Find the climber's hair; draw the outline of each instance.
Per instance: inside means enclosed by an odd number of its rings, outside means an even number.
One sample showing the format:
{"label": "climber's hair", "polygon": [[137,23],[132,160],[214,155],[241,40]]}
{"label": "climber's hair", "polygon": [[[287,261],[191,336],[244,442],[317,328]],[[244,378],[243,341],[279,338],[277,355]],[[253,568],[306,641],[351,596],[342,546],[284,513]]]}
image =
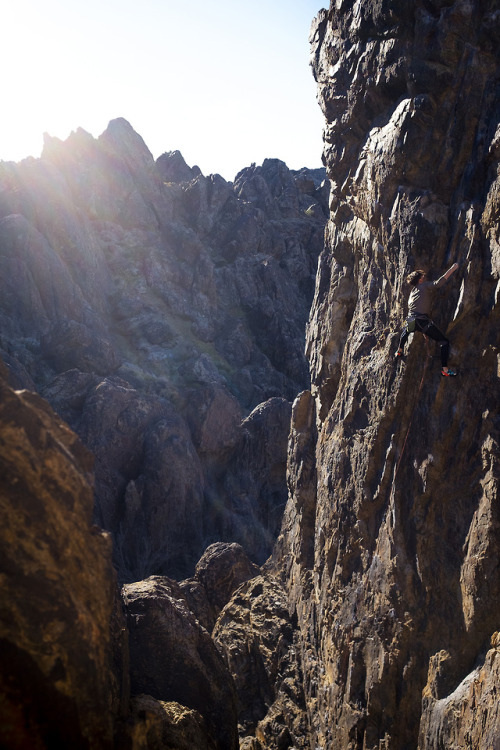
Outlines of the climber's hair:
{"label": "climber's hair", "polygon": [[415,286],[417,286],[421,278],[425,275],[425,271],[421,270],[416,270],[414,271],[408,275],[406,280],[408,284]]}

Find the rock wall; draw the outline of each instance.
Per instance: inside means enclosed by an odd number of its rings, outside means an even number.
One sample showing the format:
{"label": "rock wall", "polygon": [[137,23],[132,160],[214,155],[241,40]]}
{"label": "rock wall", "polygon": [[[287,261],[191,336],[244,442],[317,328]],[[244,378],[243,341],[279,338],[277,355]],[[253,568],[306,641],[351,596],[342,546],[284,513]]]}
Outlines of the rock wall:
{"label": "rock wall", "polygon": [[[499,519],[499,304],[500,277],[498,231],[500,150],[499,66],[500,16],[494,2],[338,2],[319,14],[312,27],[312,61],[325,121],[325,158],[333,189],[326,247],[321,256],[307,338],[312,386],[294,405],[289,456],[290,497],[274,563],[288,593],[289,609],[297,617],[309,726],[309,746],[350,750],[498,746],[500,729],[495,693],[498,689]],[[416,333],[399,364],[394,358],[405,309],[407,272],[423,267],[436,278],[455,261],[460,265],[434,304],[432,317],[452,341],[451,363],[461,371],[456,379],[441,377],[438,347]]]}
{"label": "rock wall", "polygon": [[232,183],[187,166],[179,152],[166,153],[155,161],[141,138],[125,120],[114,120],[97,140],[80,129],[63,142],[47,137],[41,159],[0,164],[0,356],[9,367],[11,385],[39,391],[69,424],[95,456],[95,521],[113,534],[115,563],[123,580],[138,580],[153,573],[190,574],[208,542],[223,540],[243,542],[256,561],[262,563],[272,549],[285,503],[286,438],[289,430],[290,400],[309,383],[304,349],[305,324],[313,295],[317,259],[322,246],[328,194],[323,169],[293,172],[275,158],[242,170]]}
{"label": "rock wall", "polygon": [[[53,731],[76,746],[113,746],[133,750],[225,748],[247,750],[438,750],[461,747],[496,750],[500,738],[498,605],[500,597],[499,548],[499,279],[500,151],[499,62],[500,16],[492,0],[410,0],[396,3],[335,1],[312,23],[312,60],[325,120],[325,162],[332,189],[325,248],[320,257],[306,341],[312,385],[293,402],[288,450],[288,504],[273,556],[259,571],[237,544],[213,544],[183,582],[156,575],[123,587],[124,621],[114,607],[108,550],[89,528],[88,455],[64,427],[9,429],[23,449],[7,456],[10,467],[34,448],[47,458],[40,486],[35,454],[15,476],[9,467],[4,503],[14,500],[19,482],[34,518],[21,527],[11,506],[5,533],[14,550],[1,580],[15,606],[1,617],[9,652],[18,654],[2,672],[10,748],[26,711],[36,718],[30,746],[47,747],[46,705],[36,714],[35,697],[45,688],[51,705],[70,707],[69,722]],[[143,514],[143,500],[168,482],[177,502],[160,524],[182,526],[185,510],[193,506],[227,524],[235,522],[229,506],[215,502],[224,488],[246,501],[239,483],[267,499],[280,465],[268,445],[281,441],[290,412],[289,391],[273,392],[275,383],[299,385],[291,368],[272,374],[272,335],[262,337],[261,357],[254,350],[255,296],[292,259],[303,269],[300,252],[275,260],[265,237],[296,221],[294,197],[307,195],[299,174],[289,183],[279,162],[250,168],[229,187],[218,178],[204,178],[175,152],[153,164],[130,128],[115,122],[98,143],[81,133],[71,139],[76,156],[68,161],[67,145],[48,143],[45,161],[4,168],[3,269],[4,353],[17,384],[37,384],[95,450],[100,514],[127,514],[126,552],[154,530],[155,513]],[[441,377],[437,347],[415,334],[401,362],[394,358],[405,310],[407,272],[423,267],[436,277],[455,261],[460,265],[434,304],[433,319],[450,336],[457,379]],[[39,628],[40,601],[31,602],[11,583],[27,576],[35,592],[40,568],[44,585],[74,569],[75,592],[87,592],[87,545],[98,564],[92,600],[69,595],[71,581],[61,586],[61,600],[74,607],[61,623],[78,621],[77,642],[68,640],[58,618],[47,628]],[[75,496],[84,500],[69,550],[37,523],[38,493],[67,526]],[[251,286],[233,283],[226,264],[238,265],[262,218]],[[49,414],[39,398],[5,389],[5,425],[32,407]],[[79,698],[74,688],[89,641],[97,647],[93,677]],[[245,379],[224,379],[232,349],[258,365]],[[212,287],[227,289],[235,328],[223,328],[225,301],[213,313]],[[215,242],[206,255],[201,240],[236,224],[240,239]],[[19,677],[34,660],[36,667],[23,709]],[[137,550],[122,568],[137,571],[137,560],[158,550]],[[262,295],[262,316],[270,321],[274,291]],[[57,318],[67,288],[71,314]],[[256,486],[251,472],[254,463],[267,477]],[[73,224],[75,194],[85,221]],[[66,242],[56,245],[54,227],[64,227]],[[274,383],[261,403],[258,382]],[[76,488],[68,495],[60,477],[73,478]],[[196,550],[204,536],[188,525]],[[144,359],[130,354],[146,338]],[[77,265],[60,261],[79,248]],[[221,329],[231,349],[216,347]],[[104,694],[105,717],[93,709]],[[320,203],[315,202],[304,221],[312,221]],[[282,354],[281,328],[272,334]],[[251,410],[242,435],[240,414]],[[178,354],[189,344],[194,358]],[[88,182],[89,172],[108,176]],[[74,478],[75,449],[81,465]],[[24,492],[27,478],[36,491]]]}
{"label": "rock wall", "polygon": [[236,588],[258,572],[238,544],[214,544],[199,561],[195,577],[182,586],[165,577],[156,577],[124,586],[120,597],[112,562],[111,536],[91,523],[93,503],[92,482],[93,457],[78,438],[39,395],[29,391],[14,391],[7,383],[8,370],[0,365],[0,693],[0,745],[4,750],[70,748],[86,750],[193,750],[234,750],[238,747],[236,694],[233,679],[208,631]]}
{"label": "rock wall", "polygon": [[128,673],[124,659],[124,627],[111,557],[111,541],[108,534],[91,525],[93,498],[91,483],[92,456],[39,396],[30,392],[14,392],[5,382],[6,371],[0,369],[0,503],[2,522],[0,526],[0,745],[6,748],[47,748],[51,747],[112,748],[120,716],[126,710]]}

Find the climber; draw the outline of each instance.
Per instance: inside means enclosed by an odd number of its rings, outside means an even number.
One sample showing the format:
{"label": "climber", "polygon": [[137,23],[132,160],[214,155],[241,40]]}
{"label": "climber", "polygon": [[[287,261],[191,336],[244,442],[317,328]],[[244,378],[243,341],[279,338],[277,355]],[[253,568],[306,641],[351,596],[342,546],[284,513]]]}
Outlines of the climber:
{"label": "climber", "polygon": [[457,375],[456,370],[448,368],[448,361],[450,342],[429,317],[431,309],[434,292],[445,283],[458,268],[458,264],[454,263],[441,278],[433,282],[427,280],[426,271],[416,270],[409,274],[406,282],[413,287],[410,293],[408,301],[408,316],[401,334],[396,359],[403,358],[405,344],[410,333],[419,332],[440,344],[442,376],[448,377]]}

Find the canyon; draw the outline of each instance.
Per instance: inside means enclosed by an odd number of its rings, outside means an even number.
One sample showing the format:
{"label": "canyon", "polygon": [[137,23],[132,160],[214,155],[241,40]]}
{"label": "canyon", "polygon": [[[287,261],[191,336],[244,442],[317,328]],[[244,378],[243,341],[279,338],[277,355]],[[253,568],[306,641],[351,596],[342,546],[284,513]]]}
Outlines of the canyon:
{"label": "canyon", "polygon": [[[48,138],[42,160],[0,165],[0,354],[1,652],[0,723],[4,748],[122,748],[132,750],[431,750],[500,748],[499,676],[500,652],[499,378],[500,198],[500,13],[492,0],[333,1],[311,23],[311,63],[324,120],[324,170],[292,171],[276,159],[246,168],[230,183],[187,166],[178,151],[153,160],[142,140],[124,120],[115,120],[98,140],[79,130],[63,143]],[[422,267],[435,279],[456,261],[458,269],[436,297],[431,317],[450,339],[455,378],[442,377],[436,343],[414,333],[402,359],[394,358],[406,312],[407,274]]]}
{"label": "canyon", "polygon": [[328,190],[324,169],[291,172],[283,162],[271,159],[241,171],[232,183],[187,166],[179,152],[168,152],[155,161],[143,140],[126,120],[116,119],[97,140],[80,129],[63,142],[46,136],[42,159],[0,164],[0,240],[1,244],[0,355],[9,369],[11,385],[38,391],[77,434],[95,456],[95,522],[113,535],[114,562],[122,582],[137,580],[152,574],[189,575],[210,541],[239,541],[259,564],[270,555],[286,501],[285,471],[291,400],[310,381],[304,351],[304,334],[327,212]]}

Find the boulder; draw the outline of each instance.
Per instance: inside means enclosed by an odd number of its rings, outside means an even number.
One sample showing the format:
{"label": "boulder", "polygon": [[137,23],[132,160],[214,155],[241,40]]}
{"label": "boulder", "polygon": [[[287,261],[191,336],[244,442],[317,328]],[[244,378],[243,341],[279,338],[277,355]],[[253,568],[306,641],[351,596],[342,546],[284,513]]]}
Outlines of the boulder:
{"label": "boulder", "polygon": [[195,571],[196,577],[204,587],[207,593],[207,598],[213,606],[221,610],[230,599],[236,588],[242,583],[256,576],[259,569],[248,558],[241,546],[237,544],[214,543],[208,548],[197,564]]}
{"label": "boulder", "polygon": [[233,681],[218,651],[206,630],[202,628],[188,608],[179,585],[164,577],[152,577],[143,581],[125,585],[122,592],[130,640],[130,659],[131,691],[133,696],[145,694],[163,703],[175,702],[200,715],[206,725],[209,737],[208,746],[221,750],[234,750],[238,747],[235,696]]}
{"label": "boulder", "polygon": [[207,732],[204,720],[200,713],[172,701],[167,702],[156,700],[152,696],[141,694],[131,700],[132,714],[134,721],[133,728],[125,740],[132,744],[133,750],[194,750],[217,750],[218,745],[212,739]]}
{"label": "boulder", "polygon": [[223,543],[219,542],[209,546],[196,565],[194,578],[181,582],[181,588],[190,608],[204,627],[211,633],[217,619],[222,609],[229,601],[235,590],[244,582],[258,575],[260,569],[250,561],[241,545],[234,543]]}

